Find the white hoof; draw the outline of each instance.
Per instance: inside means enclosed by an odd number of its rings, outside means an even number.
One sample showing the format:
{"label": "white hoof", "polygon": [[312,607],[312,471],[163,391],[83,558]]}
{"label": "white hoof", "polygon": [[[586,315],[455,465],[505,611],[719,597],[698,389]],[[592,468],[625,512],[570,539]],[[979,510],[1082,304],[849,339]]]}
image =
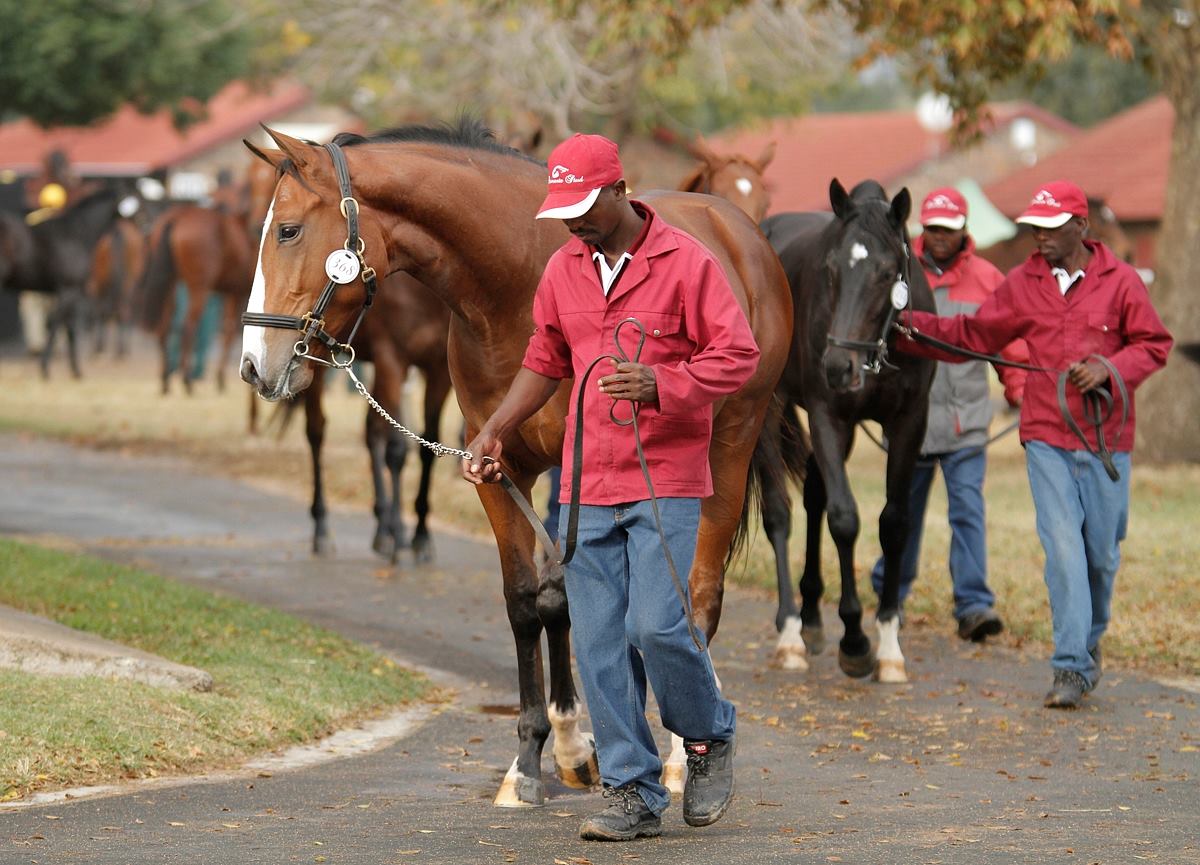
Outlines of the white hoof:
{"label": "white hoof", "polygon": [[903,660],[878,659],[875,677],[877,681],[887,684],[902,684],[908,681]]}
{"label": "white hoof", "polygon": [[506,774],[499,790],[493,801],[493,806],[508,808],[522,808],[539,807],[545,804],[545,787],[540,779],[529,777],[520,773],[517,767],[517,758]]}
{"label": "white hoof", "polygon": [[786,620],[783,628],[780,633],[771,664],[775,668],[792,671],[805,672],[810,668],[807,659],[807,649],[801,634],[801,622],[799,617],[791,617]]}
{"label": "white hoof", "polygon": [[882,683],[895,684],[908,682],[905,669],[905,661],[898,642],[899,618],[896,617],[887,622],[878,622],[879,647],[877,653],[877,663],[873,678]]}
{"label": "white hoof", "polygon": [[672,734],[672,751],[664,766],[661,780],[672,796],[682,796],[686,780],[687,766],[682,737]]}

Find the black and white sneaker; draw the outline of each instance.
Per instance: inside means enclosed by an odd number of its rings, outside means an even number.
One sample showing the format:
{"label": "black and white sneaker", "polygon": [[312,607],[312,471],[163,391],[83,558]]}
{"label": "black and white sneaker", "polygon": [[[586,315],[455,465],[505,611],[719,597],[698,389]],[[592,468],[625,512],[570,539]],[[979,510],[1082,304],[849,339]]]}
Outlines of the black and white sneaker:
{"label": "black and white sneaker", "polygon": [[688,774],[683,796],[683,811],[685,822],[692,826],[707,826],[721,818],[731,803],[734,788],[733,767],[733,758],[736,748],[735,738],[727,740],[685,740],[684,746],[687,757]]}
{"label": "black and white sneaker", "polygon": [[629,784],[620,788],[604,787],[603,796],[610,801],[605,808],[585,819],[580,828],[580,839],[599,841],[627,841],[642,837],[653,837],[661,835],[661,818],[650,810],[633,784]]}

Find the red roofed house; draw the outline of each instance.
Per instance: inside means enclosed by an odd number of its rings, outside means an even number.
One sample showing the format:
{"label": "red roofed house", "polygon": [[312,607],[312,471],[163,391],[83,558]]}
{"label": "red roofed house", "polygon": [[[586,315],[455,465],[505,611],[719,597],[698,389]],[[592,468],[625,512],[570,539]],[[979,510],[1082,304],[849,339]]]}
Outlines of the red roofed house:
{"label": "red roofed house", "polygon": [[1154,267],[1156,241],[1164,209],[1174,113],[1167,96],[1160,95],[1145,101],[1087,130],[1071,141],[1070,145],[1027,168],[1007,175],[984,187],[988,197],[1006,215],[1012,218],[1021,212],[1042,183],[1058,178],[1075,182],[1090,196],[1102,198],[1114,212],[1134,244],[1134,263],[1142,267]]}
{"label": "red roofed house", "polygon": [[207,117],[181,131],[175,128],[166,109],[147,116],[126,105],[107,120],[91,126],[44,129],[24,119],[0,125],[0,173],[13,172],[22,177],[40,172],[46,154],[55,149],[64,150],[75,172],[85,178],[139,177],[153,175],[166,178],[173,197],[198,198],[208,192],[220,170],[229,169],[235,177],[240,176],[251,156],[241,142],[243,138],[266,143],[259,123],[277,126],[292,134],[323,141],[344,128],[358,131],[359,122],[343,110],[316,105],[309,89],[295,82],[281,81],[260,89],[239,81],[228,84],[207,103]]}
{"label": "red roofed house", "polygon": [[1053,114],[1028,103],[993,103],[982,137],[968,146],[952,149],[947,133],[925,126],[914,111],[813,114],[798,118],[778,119],[764,125],[709,137],[709,145],[718,152],[757,155],[771,139],[778,143],[775,157],[765,174],[772,193],[772,212],[828,209],[828,187],[835,176],[849,189],[863,179],[877,179],[891,195],[906,185],[918,203],[931,189],[969,178],[983,184],[1054,151],[1078,132],[1078,128]]}

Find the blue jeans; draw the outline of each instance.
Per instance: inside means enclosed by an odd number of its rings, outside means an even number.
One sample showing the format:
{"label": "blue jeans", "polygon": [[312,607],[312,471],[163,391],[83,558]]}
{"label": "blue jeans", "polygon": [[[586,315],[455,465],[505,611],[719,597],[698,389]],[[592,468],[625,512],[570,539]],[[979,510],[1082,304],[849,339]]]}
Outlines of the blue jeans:
{"label": "blue jeans", "polygon": [[[951,537],[949,567],[953,588],[955,618],[960,620],[968,614],[992,608],[995,598],[987,583],[987,558],[983,485],[986,467],[985,450],[980,446],[957,451],[922,456],[915,467],[909,498],[909,532],[902,558],[899,600],[903,605],[917,576],[925,512],[935,471],[940,464],[946,487]],[[871,574],[876,593],[881,595],[883,579],[883,557],[876,561]]]}
{"label": "blue jeans", "polygon": [[559,523],[561,507],[559,502],[561,487],[561,466],[555,466],[547,470],[550,487],[547,499],[547,509],[543,524],[552,542],[558,540]]}
{"label": "blue jeans", "polygon": [[[668,568],[649,500],[613,506],[581,506],[576,551],[566,570],[566,583],[579,675],[592,723],[603,784],[616,787],[634,783],[647,806],[658,815],[670,804],[669,793],[661,783],[662,763],[645,714],[647,679],[654,691],[664,728],[688,739],[729,739],[735,728],[735,708],[718,690],[708,651],[699,651],[691,639],[683,609]],[[690,498],[662,498],[658,502],[671,555],[685,587],[695,550],[701,502]],[[569,508],[562,510],[560,532],[565,533]]]}
{"label": "blue jeans", "polygon": [[1099,459],[1084,450],[1063,450],[1038,441],[1026,443],[1027,472],[1036,513],[1037,530],[1046,556],[1044,578],[1047,586],[1053,622],[1054,653],[1051,662],[1053,668],[1079,672],[1094,686],[1097,671],[1090,651],[1096,648],[1109,623],[1111,598],[1120,559],[1120,543],[1126,535],[1129,495],[1130,456],[1127,451],[1112,454],[1121,478],[1115,482],[1109,479]]}

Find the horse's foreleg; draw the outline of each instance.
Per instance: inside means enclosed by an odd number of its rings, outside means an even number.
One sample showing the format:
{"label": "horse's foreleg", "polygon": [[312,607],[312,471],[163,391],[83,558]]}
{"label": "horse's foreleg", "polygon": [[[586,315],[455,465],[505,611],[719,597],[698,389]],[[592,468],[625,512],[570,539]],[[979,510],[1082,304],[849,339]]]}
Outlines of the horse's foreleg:
{"label": "horse's foreleg", "polygon": [[803,501],[806,518],[806,539],[804,568],[799,584],[801,599],[801,634],[808,651],[812,654],[820,654],[825,648],[825,639],[820,604],[824,590],[821,566],[821,548],[826,500],[825,486],[815,456],[809,455],[803,489]]}
{"label": "horse's foreleg", "polygon": [[[402,467],[407,455],[407,442],[400,433],[369,407],[366,416],[366,442],[370,454],[374,494],[374,513],[376,520],[376,529],[372,544],[372,549],[395,565],[400,550],[405,544],[402,520],[400,487]],[[378,351],[375,357],[374,392],[381,405],[395,418],[403,419],[402,393],[407,367],[385,352]]]}
{"label": "horse's foreleg", "polygon": [[600,776],[594,738],[579,729],[582,710],[575,687],[570,661],[570,622],[563,568],[548,560],[542,564],[536,609],[547,635],[550,669],[550,694],[549,719],[555,734],[553,751],[557,775],[567,786],[587,789],[599,783]]}
{"label": "horse's foreleg", "polygon": [[[545,788],[540,776],[541,754],[550,731],[550,722],[547,710],[540,643],[542,624],[538,609],[538,578],[533,563],[533,530],[524,521],[523,515],[498,484],[477,486],[496,539],[503,573],[506,608],[515,643],[520,701],[520,713],[518,721],[518,754],[505,776],[493,804],[502,807],[522,807],[539,806],[545,803]],[[562,693],[556,711],[567,717],[573,715],[578,704],[571,694]],[[552,642],[552,667],[560,676],[567,675],[559,666],[570,662],[560,657],[561,647]],[[527,488],[531,483],[513,479]]]}
{"label": "horse's foreleg", "polygon": [[[430,562],[433,557],[433,546],[427,523],[429,508],[429,493],[436,456],[428,448],[420,448],[421,473],[418,490],[414,503],[416,522],[412,543],[414,558],[419,562]],[[423,437],[427,440],[440,441],[440,416],[451,387],[449,372],[444,364],[425,371],[424,416],[425,427]]]}
{"label": "horse's foreleg", "polygon": [[841,586],[839,613],[845,631],[839,645],[839,665],[845,674],[855,677],[863,677],[873,672],[875,664],[870,642],[862,628],[862,606],[858,596],[854,567],[854,546],[860,530],[859,512],[849,484],[844,462],[853,430],[851,424],[836,422],[820,410],[809,413],[815,457],[825,486],[826,498],[826,514],[830,533],[838,552]]}
{"label": "horse's foreleg", "polygon": [[239,306],[232,297],[224,297],[223,302],[223,324],[222,331],[223,337],[221,351],[216,362],[216,379],[218,392],[224,392],[226,380],[226,367],[232,360],[234,342],[240,339],[242,331],[240,319],[241,312],[246,306],[245,298]]}
{"label": "horse's foreleg", "polygon": [[196,375],[196,370],[193,355],[198,330],[206,308],[209,292],[192,284],[187,285],[187,310],[180,334],[179,349],[179,365],[186,393],[190,395],[193,391],[193,385]]}
{"label": "horse's foreleg", "polygon": [[314,523],[313,552],[320,557],[333,552],[333,543],[329,530],[323,480],[321,456],[325,426],[325,418],[322,405],[322,398],[324,386],[324,376],[322,372],[317,372],[305,394],[306,436],[310,449],[313,483],[313,495],[310,513]]}
{"label": "horse's foreleg", "polygon": [[[903,555],[909,535],[909,506],[914,468],[924,433],[924,424],[898,423],[886,426],[884,431],[889,443],[887,466],[886,503],[879,517],[879,534],[884,563],[883,587],[876,619],[879,639],[877,679],[886,683],[903,683],[907,681],[905,662],[899,643],[899,587]],[[919,413],[915,407],[905,417],[925,418],[924,408]]]}

